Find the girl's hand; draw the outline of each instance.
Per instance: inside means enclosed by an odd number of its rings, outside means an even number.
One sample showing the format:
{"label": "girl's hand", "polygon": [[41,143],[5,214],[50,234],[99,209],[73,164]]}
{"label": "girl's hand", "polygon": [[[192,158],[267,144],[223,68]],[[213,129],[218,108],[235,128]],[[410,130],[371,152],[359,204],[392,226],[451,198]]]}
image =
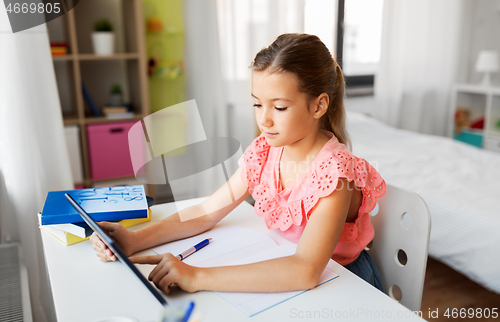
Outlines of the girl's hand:
{"label": "girl's hand", "polygon": [[[133,239],[133,233],[125,228],[119,223],[103,222],[99,222],[98,224],[105,232],[109,236],[115,241],[124,252],[126,256],[130,256],[134,252],[133,247],[134,242]],[[93,248],[96,252],[96,254],[101,261],[116,261],[116,256],[112,252],[97,235],[95,232],[91,235],[90,240],[93,245]]]}
{"label": "girl's hand", "polygon": [[176,257],[169,253],[161,255],[130,257],[130,259],[133,263],[142,264],[158,264],[149,275],[148,280],[153,281],[156,286],[167,294],[170,292],[170,288],[175,284],[185,291],[190,292],[198,291],[197,282],[200,269],[186,264]]}

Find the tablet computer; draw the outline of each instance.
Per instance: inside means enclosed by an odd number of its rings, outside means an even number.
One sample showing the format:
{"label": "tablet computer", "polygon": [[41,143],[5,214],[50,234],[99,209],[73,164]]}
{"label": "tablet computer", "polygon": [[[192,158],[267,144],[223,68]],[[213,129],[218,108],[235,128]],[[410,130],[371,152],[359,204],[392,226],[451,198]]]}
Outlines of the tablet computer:
{"label": "tablet computer", "polygon": [[128,258],[123,252],[117,244],[111,239],[79,204],[67,193],[65,193],[65,197],[78,212],[85,221],[90,227],[99,237],[116,256],[118,260],[130,269],[148,289],[156,298],[163,306],[167,305],[167,301],[165,299],[160,293],[140,272]]}

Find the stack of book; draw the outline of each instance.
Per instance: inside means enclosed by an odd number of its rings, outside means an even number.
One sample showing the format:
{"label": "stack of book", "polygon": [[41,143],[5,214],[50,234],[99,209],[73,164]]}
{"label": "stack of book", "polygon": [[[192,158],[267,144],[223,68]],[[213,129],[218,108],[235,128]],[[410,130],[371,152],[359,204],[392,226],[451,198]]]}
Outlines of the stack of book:
{"label": "stack of book", "polygon": [[66,245],[71,245],[89,239],[92,231],[78,213],[66,199],[64,195],[66,193],[70,194],[84,209],[95,221],[109,221],[118,222],[126,228],[146,222],[151,220],[150,211],[148,207],[148,201],[143,186],[124,186],[122,187],[97,188],[63,191],[53,191],[48,193],[42,212],[38,214],[40,229],[44,230]]}
{"label": "stack of book", "polygon": [[51,42],[50,45],[51,49],[51,53],[53,56],[62,55],[66,55],[68,51],[68,44],[65,42]]}
{"label": "stack of book", "polygon": [[102,111],[106,118],[114,119],[123,118],[131,118],[135,117],[133,112],[129,112],[127,107],[121,106],[106,106],[102,108]]}

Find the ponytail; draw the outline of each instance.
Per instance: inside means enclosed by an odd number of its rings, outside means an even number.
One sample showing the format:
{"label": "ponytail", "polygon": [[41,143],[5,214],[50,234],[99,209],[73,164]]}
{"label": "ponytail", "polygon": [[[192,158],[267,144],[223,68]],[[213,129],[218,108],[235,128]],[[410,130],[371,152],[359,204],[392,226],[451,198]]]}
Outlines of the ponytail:
{"label": "ponytail", "polygon": [[344,106],[345,90],[345,81],[340,67],[336,61],[332,59],[334,67],[333,84],[331,92],[329,95],[330,100],[327,112],[322,116],[320,124],[320,128],[331,132],[335,135],[339,142],[345,144],[349,150],[351,150],[352,144],[346,128],[346,115]]}

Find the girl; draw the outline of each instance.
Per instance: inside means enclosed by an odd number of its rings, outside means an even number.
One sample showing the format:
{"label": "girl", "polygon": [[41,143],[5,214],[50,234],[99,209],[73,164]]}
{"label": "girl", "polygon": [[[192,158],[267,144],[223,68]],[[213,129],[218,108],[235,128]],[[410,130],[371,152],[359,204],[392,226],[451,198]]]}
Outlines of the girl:
{"label": "girl", "polygon": [[[201,204],[188,209],[195,219],[181,222],[177,213],[155,224],[134,232],[129,231],[116,223],[101,222],[101,226],[118,242],[127,255],[164,243],[196,235],[210,229],[251,194],[256,201],[254,207],[257,215],[263,217],[268,228],[275,229],[286,238],[298,244],[295,255],[247,265],[207,268],[189,266],[170,254],[130,258],[135,263],[157,265],[148,277],[157,287],[168,293],[173,283],[187,292],[203,290],[246,292],[277,292],[310,289],[316,285],[330,257],[382,291],[382,284],[378,271],[364,248],[372,240],[374,233],[368,214],[385,191],[385,182],[368,162],[352,155],[349,150],[349,140],[345,127],[345,113],[343,103],[345,85],[341,69],[318,37],[305,34],[284,34],[257,54],[252,64],[252,94],[257,124],[262,133],[246,150],[239,162],[240,167],[229,180],[237,201],[219,210],[224,195],[222,187]],[[92,235],[91,240],[99,258],[104,261],[117,259],[96,235]]]}

